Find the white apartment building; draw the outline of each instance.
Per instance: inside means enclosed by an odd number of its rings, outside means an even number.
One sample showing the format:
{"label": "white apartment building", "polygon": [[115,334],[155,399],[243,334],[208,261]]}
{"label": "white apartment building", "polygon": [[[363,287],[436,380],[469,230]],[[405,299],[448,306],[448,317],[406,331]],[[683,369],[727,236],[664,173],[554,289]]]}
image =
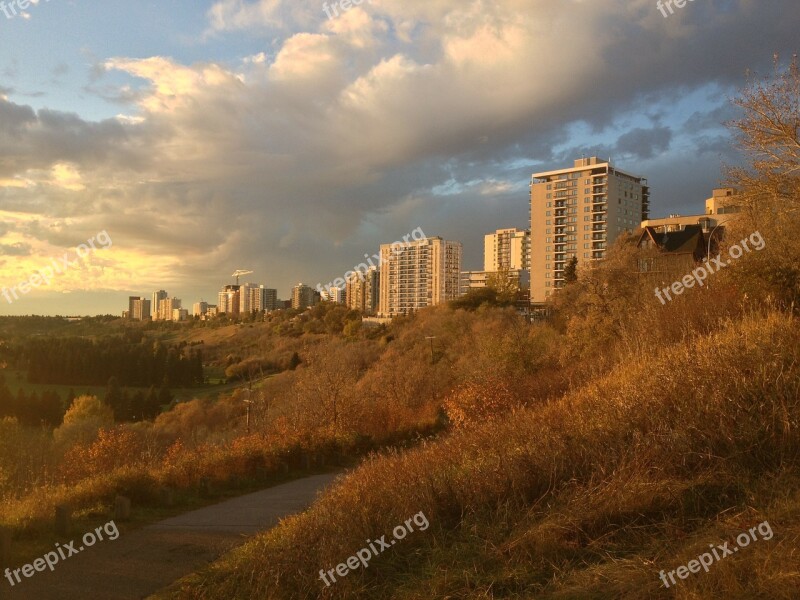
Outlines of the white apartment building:
{"label": "white apartment building", "polygon": [[381,245],[380,288],[379,317],[391,317],[407,314],[412,311],[429,306],[435,306],[459,297],[462,256],[462,245],[458,242],[445,240],[440,237],[432,237],[423,240]]}
{"label": "white apartment building", "polygon": [[596,157],[577,159],[573,167],[534,174],[531,181],[531,246],[530,299],[533,304],[542,304],[558,289],[564,286],[564,270],[571,258],[576,257],[580,266],[605,258],[607,249],[623,232],[636,230],[648,217],[650,193],[646,178],[629,174],[617,168],[609,161],[601,161]]}

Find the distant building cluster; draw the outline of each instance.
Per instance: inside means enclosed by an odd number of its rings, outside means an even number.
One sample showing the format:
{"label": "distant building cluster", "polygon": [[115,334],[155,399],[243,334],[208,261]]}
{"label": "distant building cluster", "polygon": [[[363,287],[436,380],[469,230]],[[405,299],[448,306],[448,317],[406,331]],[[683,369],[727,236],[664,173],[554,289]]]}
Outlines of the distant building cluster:
{"label": "distant building cluster", "polygon": [[141,297],[129,297],[129,310],[123,312],[123,318],[136,321],[187,321],[190,317],[200,320],[209,320],[223,314],[235,319],[247,314],[270,312],[286,306],[277,298],[277,290],[258,284],[249,283],[241,285],[225,285],[218,294],[218,304],[214,305],[202,300],[193,304],[191,313],[182,307],[182,300],[170,297],[164,289],[153,293],[152,300]]}
{"label": "distant building cluster", "polygon": [[[483,271],[462,270],[463,244],[436,236],[427,238],[420,228],[415,238],[380,246],[378,265],[371,260],[324,289],[299,283],[292,288],[290,301],[279,300],[275,289],[253,283],[239,284],[239,277],[252,271],[236,271],[236,284],[225,285],[218,294],[217,306],[202,301],[194,304],[191,317],[206,320],[223,314],[235,319],[285,308],[305,310],[321,302],[339,303],[368,317],[390,318],[447,302],[467,293],[489,287],[513,291],[528,306],[540,306],[567,283],[567,266],[581,267],[605,259],[608,248],[624,233],[642,229],[638,247],[651,253],[640,261],[640,271],[653,273],[682,266],[707,253],[724,232],[724,224],[738,212],[735,189],[715,188],[703,214],[650,219],[650,190],[646,178],[619,169],[610,161],[584,156],[569,167],[531,175],[529,228],[504,228],[485,235]],[[124,316],[132,320],[185,321],[190,317],[178,298],[170,298],[163,289],[148,298],[131,296]]]}

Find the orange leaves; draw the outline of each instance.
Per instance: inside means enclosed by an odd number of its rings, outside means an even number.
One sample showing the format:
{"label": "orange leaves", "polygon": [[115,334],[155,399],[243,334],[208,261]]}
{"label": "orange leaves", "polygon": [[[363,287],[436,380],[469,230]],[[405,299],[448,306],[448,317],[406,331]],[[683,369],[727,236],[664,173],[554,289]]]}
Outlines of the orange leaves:
{"label": "orange leaves", "polygon": [[61,467],[61,472],[66,481],[75,481],[88,477],[110,472],[118,467],[136,462],[139,458],[142,450],[141,443],[136,434],[131,431],[121,428],[101,429],[96,440],[90,444],[78,443],[66,452]]}
{"label": "orange leaves", "polygon": [[520,406],[521,402],[511,391],[506,380],[493,375],[487,375],[482,378],[469,381],[461,385],[445,399],[444,406],[448,416],[453,425],[459,428],[466,427],[491,420]]}

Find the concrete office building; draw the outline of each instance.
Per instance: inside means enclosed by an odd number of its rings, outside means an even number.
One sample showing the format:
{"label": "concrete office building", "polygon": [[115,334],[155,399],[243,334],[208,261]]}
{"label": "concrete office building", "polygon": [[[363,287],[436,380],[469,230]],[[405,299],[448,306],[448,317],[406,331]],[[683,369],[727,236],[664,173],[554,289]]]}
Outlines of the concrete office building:
{"label": "concrete office building", "polygon": [[440,237],[433,237],[421,240],[381,245],[379,317],[392,317],[405,314],[429,306],[435,306],[459,297],[462,257],[462,245],[458,242],[445,240]]}
{"label": "concrete office building", "polygon": [[574,167],[533,174],[531,182],[531,238],[530,299],[533,304],[542,304],[558,289],[564,286],[564,269],[572,258],[576,256],[579,267],[605,258],[607,249],[623,232],[636,230],[648,218],[650,190],[645,178],[627,173],[617,168],[611,162],[592,157],[575,160]]}

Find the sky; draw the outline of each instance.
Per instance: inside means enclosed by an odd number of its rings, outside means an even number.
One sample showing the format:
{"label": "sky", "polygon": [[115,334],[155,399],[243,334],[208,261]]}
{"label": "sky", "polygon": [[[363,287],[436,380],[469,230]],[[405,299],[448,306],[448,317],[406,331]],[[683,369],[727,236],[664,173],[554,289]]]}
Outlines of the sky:
{"label": "sky", "polygon": [[[163,288],[189,306],[202,298],[215,304],[217,292],[237,268],[255,271],[246,280],[277,288],[283,299],[295,283],[326,284],[414,229],[464,243],[464,269],[482,269],[483,235],[501,227],[527,228],[530,174],[569,165],[583,155],[610,158],[619,167],[650,180],[652,216],[702,213],[704,200],[724,179],[723,165],[740,162],[724,123],[737,117],[730,101],[749,78],[769,75],[776,56],[785,63],[799,47],[800,5],[796,0],[693,0],[665,17],[652,0],[365,0],[359,4],[311,0],[128,1],[110,0],[40,0],[25,7],[0,1],[0,287],[0,314],[121,314],[129,295],[146,295]],[[21,282],[35,283],[13,297]]]}

